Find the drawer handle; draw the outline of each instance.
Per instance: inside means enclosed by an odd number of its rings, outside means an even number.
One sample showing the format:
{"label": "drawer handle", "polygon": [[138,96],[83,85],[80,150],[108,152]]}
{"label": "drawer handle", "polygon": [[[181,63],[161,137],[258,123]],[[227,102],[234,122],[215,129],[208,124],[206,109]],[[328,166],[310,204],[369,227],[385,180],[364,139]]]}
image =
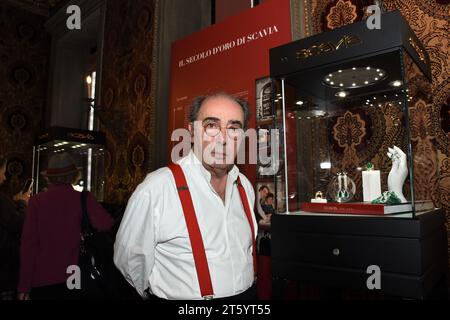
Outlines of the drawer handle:
{"label": "drawer handle", "polygon": [[339,256],[340,254],[340,250],[338,248],[334,248],[332,252],[334,256]]}

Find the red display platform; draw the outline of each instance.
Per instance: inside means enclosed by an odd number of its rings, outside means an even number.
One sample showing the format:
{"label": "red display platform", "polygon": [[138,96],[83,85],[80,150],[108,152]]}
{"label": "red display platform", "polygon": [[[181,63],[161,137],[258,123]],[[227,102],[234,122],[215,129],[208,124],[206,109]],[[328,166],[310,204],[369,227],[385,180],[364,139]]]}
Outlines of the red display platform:
{"label": "red display platform", "polygon": [[407,203],[394,205],[377,204],[365,203],[361,202],[349,203],[315,203],[305,202],[301,204],[301,211],[318,213],[349,214],[372,215],[386,215],[391,214],[411,212],[412,211],[412,207],[411,203]]}

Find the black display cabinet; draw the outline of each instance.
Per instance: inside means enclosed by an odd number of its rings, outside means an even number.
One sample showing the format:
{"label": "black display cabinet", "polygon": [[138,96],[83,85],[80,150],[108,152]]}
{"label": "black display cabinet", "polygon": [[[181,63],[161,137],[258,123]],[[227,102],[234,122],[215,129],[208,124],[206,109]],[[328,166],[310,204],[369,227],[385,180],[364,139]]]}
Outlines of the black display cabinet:
{"label": "black display cabinet", "polygon": [[81,191],[86,190],[91,192],[98,201],[103,201],[104,197],[105,169],[105,134],[102,132],[62,127],[50,127],[36,136],[33,152],[33,172],[34,186],[33,190],[34,194],[45,190],[47,186],[45,175],[42,174],[47,168],[49,158],[54,154],[64,152],[69,153],[75,162],[81,173],[81,178],[78,182],[78,184],[73,186],[76,190]]}
{"label": "black display cabinet", "polygon": [[[439,195],[424,187],[421,169],[427,167],[426,161],[415,153],[419,145],[417,135],[412,134],[411,110],[432,103],[430,59],[424,47],[398,11],[381,15],[381,29],[368,29],[365,21],[356,23],[287,44],[270,50],[270,69],[273,86],[273,103],[277,113],[284,149],[281,154],[282,187],[277,200],[285,203],[285,211],[271,218],[273,277],[280,279],[291,279],[315,283],[329,287],[367,289],[368,266],[379,267],[381,274],[381,290],[385,295],[420,299],[429,297],[435,287],[445,282],[448,271],[448,244],[443,210],[434,208]],[[391,203],[374,204],[366,191],[375,185],[373,181],[378,183],[378,193],[387,191],[400,196],[397,204]],[[394,145],[404,154],[402,178],[395,177],[395,162],[400,158],[391,156]],[[363,181],[375,163],[378,180]]]}
{"label": "black display cabinet", "polygon": [[[371,266],[378,266],[380,271],[380,292],[388,296],[421,299],[430,297],[438,286],[446,287],[448,272],[447,237],[445,225],[445,216],[441,208],[418,215],[416,219],[400,219],[353,216],[329,216],[273,215],[271,228],[272,236],[272,271],[275,278],[282,279],[299,280],[300,285],[310,283],[329,288],[346,288],[364,292],[372,291],[367,287],[367,281],[374,272],[367,268]],[[445,299],[445,292],[440,296]]]}

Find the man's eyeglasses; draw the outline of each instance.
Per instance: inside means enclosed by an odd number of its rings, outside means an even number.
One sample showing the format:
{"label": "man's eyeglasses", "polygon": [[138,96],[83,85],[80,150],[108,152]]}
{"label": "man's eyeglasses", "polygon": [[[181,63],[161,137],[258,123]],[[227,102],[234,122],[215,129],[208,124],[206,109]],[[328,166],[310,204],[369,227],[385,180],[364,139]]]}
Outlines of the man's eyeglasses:
{"label": "man's eyeglasses", "polygon": [[[204,122],[202,125],[206,134],[207,135],[211,137],[216,137],[220,132],[222,128],[218,122]],[[232,124],[225,127],[228,137],[232,139],[236,140],[242,135],[243,131],[243,129],[238,125],[234,125]]]}

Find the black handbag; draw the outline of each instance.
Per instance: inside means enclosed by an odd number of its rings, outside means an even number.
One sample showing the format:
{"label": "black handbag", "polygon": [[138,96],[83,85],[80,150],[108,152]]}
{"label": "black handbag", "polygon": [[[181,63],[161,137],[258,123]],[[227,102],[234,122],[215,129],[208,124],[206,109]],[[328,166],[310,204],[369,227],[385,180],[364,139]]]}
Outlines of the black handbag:
{"label": "black handbag", "polygon": [[87,192],[81,192],[81,199],[82,214],[81,235],[79,261],[79,265],[81,273],[81,299],[105,299],[116,298],[118,295],[115,284],[115,267],[113,261],[113,248],[114,240],[108,233],[96,231],[92,226],[89,219],[87,211]]}

